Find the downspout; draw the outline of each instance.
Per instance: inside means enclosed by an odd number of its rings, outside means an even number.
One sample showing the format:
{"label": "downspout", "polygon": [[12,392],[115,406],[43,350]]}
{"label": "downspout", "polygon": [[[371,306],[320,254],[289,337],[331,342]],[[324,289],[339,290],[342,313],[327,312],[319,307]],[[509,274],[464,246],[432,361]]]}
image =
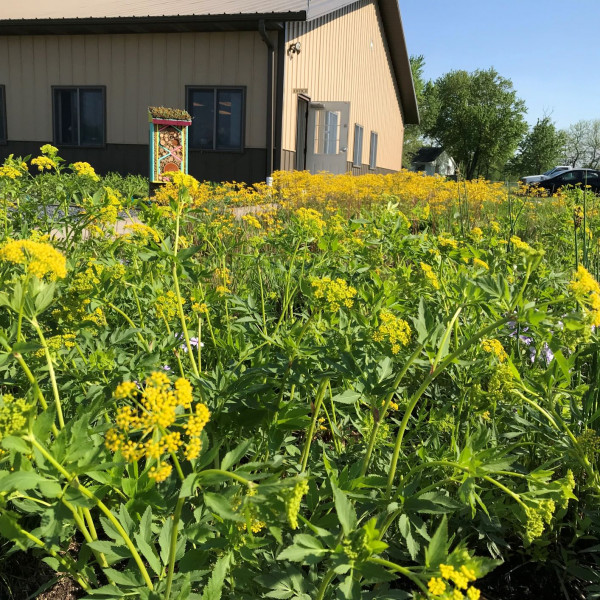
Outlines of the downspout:
{"label": "downspout", "polygon": [[267,163],[266,176],[269,182],[273,172],[273,156],[274,152],[273,135],[273,72],[274,56],[275,48],[266,32],[265,25],[265,21],[260,19],[258,29],[262,39],[266,45],[268,54],[267,69],[267,105],[266,128],[267,158]]}

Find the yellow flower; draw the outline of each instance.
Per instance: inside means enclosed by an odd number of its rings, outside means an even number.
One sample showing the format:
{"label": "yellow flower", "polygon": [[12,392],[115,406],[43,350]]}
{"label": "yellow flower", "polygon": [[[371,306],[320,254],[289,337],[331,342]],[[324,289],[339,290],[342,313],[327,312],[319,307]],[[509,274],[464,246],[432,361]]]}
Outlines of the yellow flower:
{"label": "yellow flower", "polygon": [[440,578],[431,578],[428,583],[428,587],[430,592],[433,596],[439,596],[443,595],[446,590],[446,585],[444,581]]}
{"label": "yellow flower", "polygon": [[22,171],[10,165],[5,165],[0,167],[0,178],[5,177],[9,178],[13,180],[23,175]]}
{"label": "yellow flower", "polygon": [[483,237],[483,233],[482,229],[478,227],[474,227],[471,231],[470,234],[472,239],[476,242],[477,242],[481,241]]}
{"label": "yellow flower", "polygon": [[172,465],[164,463],[157,467],[153,466],[148,473],[148,476],[156,481],[157,483],[166,480],[170,475],[172,471]]}
{"label": "yellow flower", "polygon": [[489,270],[489,266],[485,261],[481,260],[478,258],[473,258],[473,264],[475,267],[479,267],[485,269],[485,270]]}
{"label": "yellow flower", "polygon": [[298,525],[298,514],[303,496],[308,492],[309,486],[307,479],[303,479],[295,484],[295,485],[286,501],[286,509],[288,521],[292,529],[297,529]]}
{"label": "yellow flower", "polygon": [[469,600],[479,600],[480,598],[480,594],[481,594],[480,590],[474,587],[470,587],[467,591],[467,596]]}
{"label": "yellow flower", "polygon": [[313,237],[318,237],[322,235],[327,223],[322,218],[322,214],[315,210],[314,209],[301,207],[295,211],[295,215],[303,229]]}
{"label": "yellow flower", "polygon": [[94,169],[89,163],[85,162],[76,162],[71,165],[72,169],[75,171],[78,176],[82,176],[90,177],[94,181],[99,181],[100,179],[96,173]]}
{"label": "yellow flower", "polygon": [[598,283],[584,266],[580,265],[579,266],[569,285],[569,289],[575,294],[580,296],[584,296],[588,294],[600,294],[600,286]]}
{"label": "yellow flower", "polygon": [[481,343],[483,350],[489,354],[495,355],[500,363],[505,362],[508,356],[502,345],[500,341],[496,339],[484,339]]}
{"label": "yellow flower", "polygon": [[50,144],[44,144],[40,149],[43,155],[54,157],[56,156],[58,152],[58,148],[57,148]]}
{"label": "yellow flower", "polygon": [[440,564],[439,566],[441,575],[445,579],[450,579],[454,573],[455,571],[453,566],[444,564]]}
{"label": "yellow flower", "polygon": [[134,382],[126,381],[119,384],[115,390],[113,395],[115,399],[123,399],[129,397],[133,395],[137,392],[137,386]]}
{"label": "yellow flower", "polygon": [[381,322],[373,337],[374,341],[380,342],[386,340],[391,344],[392,354],[398,354],[401,345],[406,346],[410,340],[411,331],[410,327],[406,321],[395,316],[388,310],[383,309],[379,316]]}
{"label": "yellow flower", "polygon": [[37,166],[39,171],[44,171],[45,169],[49,170],[58,168],[55,161],[47,156],[39,156],[31,160],[31,164]]}
{"label": "yellow flower", "polygon": [[424,273],[426,278],[435,289],[439,289],[440,287],[439,281],[431,266],[421,262],[420,264],[421,268]]}
{"label": "yellow flower", "polygon": [[353,299],[356,295],[357,291],[354,287],[350,286],[341,278],[334,280],[328,277],[325,277],[317,279],[313,279],[311,284],[314,289],[314,296],[318,299],[325,299],[328,303],[328,309],[333,312],[337,312],[342,305],[348,308],[353,307]]}
{"label": "yellow flower", "polygon": [[40,279],[46,275],[51,279],[63,278],[67,275],[66,266],[66,258],[50,244],[31,241],[32,240],[17,240],[15,241],[10,241],[0,248],[0,260],[25,265],[28,273],[35,275]]}

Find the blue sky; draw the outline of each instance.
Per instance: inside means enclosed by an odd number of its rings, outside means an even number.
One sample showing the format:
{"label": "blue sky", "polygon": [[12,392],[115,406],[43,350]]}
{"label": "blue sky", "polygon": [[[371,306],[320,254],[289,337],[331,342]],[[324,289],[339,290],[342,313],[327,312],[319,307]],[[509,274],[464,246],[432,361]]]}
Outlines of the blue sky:
{"label": "blue sky", "polygon": [[532,124],[548,113],[559,128],[565,128],[582,119],[600,119],[600,0],[399,0],[408,51],[412,55],[425,55],[425,79],[435,79],[449,71],[461,69],[469,71],[494,67],[502,76],[511,80],[518,96],[525,101],[528,111],[526,118]]}

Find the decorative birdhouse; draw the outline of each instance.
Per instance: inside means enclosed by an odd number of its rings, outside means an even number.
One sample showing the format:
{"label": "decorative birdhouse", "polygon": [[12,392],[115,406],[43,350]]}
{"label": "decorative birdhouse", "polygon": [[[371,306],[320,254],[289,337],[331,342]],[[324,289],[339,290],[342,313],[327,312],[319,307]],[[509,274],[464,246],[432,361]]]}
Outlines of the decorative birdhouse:
{"label": "decorative birdhouse", "polygon": [[155,183],[163,183],[169,174],[178,171],[188,173],[188,128],[191,124],[191,117],[187,111],[162,107],[149,107],[150,139],[150,182]]}

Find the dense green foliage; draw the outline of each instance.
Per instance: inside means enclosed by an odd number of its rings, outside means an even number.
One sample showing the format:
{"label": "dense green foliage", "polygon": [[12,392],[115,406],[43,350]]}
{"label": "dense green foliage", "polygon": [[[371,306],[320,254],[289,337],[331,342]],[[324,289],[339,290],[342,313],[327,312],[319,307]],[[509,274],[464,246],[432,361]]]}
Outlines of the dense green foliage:
{"label": "dense green foliage", "polygon": [[[497,186],[453,184],[418,176],[371,177],[369,203],[356,210],[356,178],[294,174],[277,176],[275,186],[254,191],[270,209],[237,217],[215,196],[226,193],[228,202],[250,197],[247,188],[215,187],[213,196],[185,175],[166,191],[167,205],[131,200],[95,179],[89,165],[77,167],[82,186],[97,186],[93,195],[74,191],[70,197],[83,211],[78,218],[55,215],[31,206],[25,190],[33,184],[17,159],[0,178],[3,227],[0,250],[0,548],[2,560],[21,550],[75,579],[89,599],[187,600],[469,598],[498,597],[493,568],[527,572],[526,581],[501,597],[552,598],[555,589],[595,599],[600,593],[600,567],[595,549],[600,542],[598,450],[600,287],[591,275],[598,271],[598,200],[576,191],[559,198],[531,199],[504,195]],[[136,209],[139,221],[118,233],[116,214]],[[49,240],[51,230],[67,231],[63,239]]]}
{"label": "dense green foliage", "polygon": [[566,136],[564,132],[557,130],[555,125],[549,117],[544,117],[535,124],[520,143],[516,155],[508,162],[506,170],[512,175],[519,177],[543,173],[559,164],[565,152]]}

